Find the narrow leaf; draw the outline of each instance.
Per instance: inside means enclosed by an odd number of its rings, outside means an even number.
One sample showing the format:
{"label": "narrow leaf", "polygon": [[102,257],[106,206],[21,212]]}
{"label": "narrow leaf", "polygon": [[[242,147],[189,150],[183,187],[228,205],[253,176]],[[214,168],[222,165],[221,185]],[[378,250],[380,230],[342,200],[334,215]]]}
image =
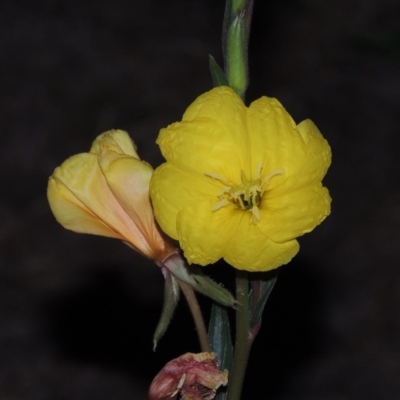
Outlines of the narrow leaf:
{"label": "narrow leaf", "polygon": [[[216,353],[220,361],[220,369],[223,370],[227,369],[229,371],[231,370],[233,358],[233,351],[228,314],[226,308],[214,303],[211,312],[208,335],[210,344],[212,351]],[[226,400],[227,392],[226,387],[219,392],[218,400]]]}
{"label": "narrow leaf", "polygon": [[268,272],[260,274],[260,279],[256,279],[252,280],[252,289],[249,295],[250,297],[251,312],[250,321],[250,329],[261,323],[262,315],[265,306],[269,296],[274,286],[278,276],[277,270]]}
{"label": "narrow leaf", "polygon": [[168,271],[165,275],[164,298],[164,302],[162,311],[161,316],[155,331],[153,338],[153,351],[155,351],[159,340],[163,336],[167,329],[172,318],[175,309],[179,299],[179,295],[180,291],[178,283],[174,276]]}
{"label": "narrow leaf", "polygon": [[209,68],[211,73],[213,84],[214,87],[223,86],[228,86],[228,81],[223,71],[216,61],[212,55],[209,55]]}

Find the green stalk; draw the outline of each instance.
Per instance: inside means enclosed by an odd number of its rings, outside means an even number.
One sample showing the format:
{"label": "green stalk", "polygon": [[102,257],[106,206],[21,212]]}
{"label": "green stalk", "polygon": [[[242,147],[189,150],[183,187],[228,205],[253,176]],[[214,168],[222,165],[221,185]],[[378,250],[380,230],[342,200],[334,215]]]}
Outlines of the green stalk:
{"label": "green stalk", "polygon": [[249,284],[248,273],[245,271],[237,271],[236,278],[236,299],[238,303],[238,307],[236,313],[236,335],[234,357],[232,372],[229,377],[227,400],[240,400],[247,364],[251,345],[249,338]]}
{"label": "green stalk", "polygon": [[194,291],[191,286],[184,282],[178,279],[178,283],[186,299],[194,321],[196,328],[202,352],[212,352],[208,341],[208,337],[207,332],[202,314],[198,303]]}

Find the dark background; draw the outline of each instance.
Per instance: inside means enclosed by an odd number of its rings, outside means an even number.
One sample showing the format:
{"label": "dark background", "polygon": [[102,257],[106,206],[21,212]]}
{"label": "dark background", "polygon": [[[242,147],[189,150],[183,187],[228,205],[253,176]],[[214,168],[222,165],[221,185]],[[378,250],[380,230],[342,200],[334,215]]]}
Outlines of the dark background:
{"label": "dark background", "polygon": [[[161,310],[163,279],[157,268],[117,241],[67,232],[53,220],[45,196],[48,175],[68,156],[88,150],[96,135],[111,128],[127,129],[138,145],[140,156],[157,166],[162,160],[155,142],[159,129],[180,118],[185,108],[200,94],[212,87],[207,67],[209,52],[221,62],[220,35],[224,5],[222,0],[52,0],[1,1],[0,12],[0,400],[56,400],[145,399],[150,380],[167,361],[187,351],[198,351],[195,333],[185,303],[181,304],[169,331],[153,354],[151,337]],[[341,0],[334,2],[312,0],[256,1],[250,45],[251,80],[247,98],[251,101],[263,95],[278,97],[297,122],[311,117],[332,146],[333,162],[325,182],[333,198],[332,215],[313,233],[300,239],[302,250],[292,263],[282,268],[253,351],[244,399],[400,399],[400,242],[399,132],[400,112],[400,3],[395,0]],[[231,270],[220,265],[208,268],[232,280]]]}

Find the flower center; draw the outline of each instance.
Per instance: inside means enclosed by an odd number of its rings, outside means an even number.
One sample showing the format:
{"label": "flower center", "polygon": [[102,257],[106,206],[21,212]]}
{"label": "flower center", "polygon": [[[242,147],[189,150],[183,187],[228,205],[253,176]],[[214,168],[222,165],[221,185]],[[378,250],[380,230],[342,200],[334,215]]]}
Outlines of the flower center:
{"label": "flower center", "polygon": [[234,204],[237,208],[250,211],[252,214],[251,222],[255,223],[260,221],[260,214],[258,206],[259,206],[267,186],[269,182],[274,176],[281,175],[285,172],[281,169],[272,171],[263,178],[261,178],[261,172],[264,164],[260,162],[257,167],[254,180],[248,180],[243,170],[241,170],[241,185],[235,185],[231,183],[224,177],[218,174],[205,172],[205,175],[213,179],[219,180],[221,182],[225,185],[218,194],[219,200],[213,207],[211,211],[216,211],[230,203]]}
{"label": "flower center", "polygon": [[231,188],[224,194],[229,196],[231,201],[237,204],[240,209],[248,210],[259,205],[263,191],[262,188],[263,183],[261,178],[252,181],[248,181],[243,170],[241,170],[241,185]]}

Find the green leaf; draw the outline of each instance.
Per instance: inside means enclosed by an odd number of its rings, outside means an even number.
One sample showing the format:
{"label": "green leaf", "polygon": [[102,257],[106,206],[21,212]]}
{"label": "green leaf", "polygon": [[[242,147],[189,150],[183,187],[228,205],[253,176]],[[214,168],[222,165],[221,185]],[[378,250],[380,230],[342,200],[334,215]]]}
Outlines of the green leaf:
{"label": "green leaf", "polygon": [[166,331],[172,318],[174,311],[179,300],[180,289],[178,282],[174,276],[168,271],[166,273],[164,291],[164,301],[163,308],[160,319],[156,328],[153,338],[153,351],[155,351],[158,343],[160,339]]}
{"label": "green leaf", "polygon": [[[212,351],[216,353],[220,361],[220,369],[231,371],[233,356],[233,348],[231,339],[230,326],[226,308],[214,303],[212,307],[209,325],[209,330],[208,335],[210,344]],[[218,400],[225,400],[227,395],[227,391],[224,387],[218,396]]]}
{"label": "green leaf", "polygon": [[212,55],[209,55],[209,68],[211,73],[213,84],[214,87],[223,86],[229,86],[228,81],[223,71],[216,61]]}
{"label": "green leaf", "polygon": [[265,273],[261,273],[254,276],[251,283],[252,288],[249,294],[250,298],[250,329],[255,327],[257,324],[261,323],[262,315],[265,306],[269,296],[274,286],[278,276],[278,270],[274,270]]}

